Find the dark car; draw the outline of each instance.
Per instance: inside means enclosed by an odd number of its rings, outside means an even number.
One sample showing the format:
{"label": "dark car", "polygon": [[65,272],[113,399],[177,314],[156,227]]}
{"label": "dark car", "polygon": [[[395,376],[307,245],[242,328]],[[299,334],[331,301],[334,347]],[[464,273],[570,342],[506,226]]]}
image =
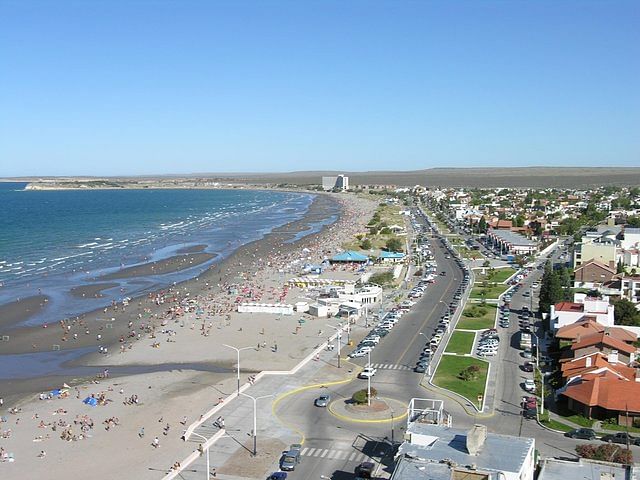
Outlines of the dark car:
{"label": "dark car", "polygon": [[285,472],[275,472],[269,476],[269,480],[285,480],[287,477],[287,473]]}
{"label": "dark car", "polygon": [[610,443],[627,444],[627,442],[630,444],[636,444],[637,441],[640,440],[632,436],[625,432],[618,432],[620,433],[606,435],[602,436],[601,440],[605,442]]}
{"label": "dark car", "polygon": [[535,408],[529,408],[523,409],[523,414],[524,418],[529,419],[536,419],[537,417],[537,408],[533,407]]}
{"label": "dark car", "polygon": [[371,479],[375,470],[375,464],[372,462],[363,462],[355,467],[354,471],[356,478],[356,480],[361,479]]}
{"label": "dark car", "polygon": [[[572,430],[565,433],[565,436],[576,439],[594,440],[596,438],[596,434],[594,430],[589,428],[578,428]],[[626,444],[626,439],[625,442]]]}
{"label": "dark car", "polygon": [[426,373],[428,366],[427,364],[422,363],[418,363],[414,369],[414,372],[423,374]]}
{"label": "dark car", "polygon": [[522,366],[523,371],[528,372],[532,372],[534,371],[534,367],[532,362],[525,362]]}

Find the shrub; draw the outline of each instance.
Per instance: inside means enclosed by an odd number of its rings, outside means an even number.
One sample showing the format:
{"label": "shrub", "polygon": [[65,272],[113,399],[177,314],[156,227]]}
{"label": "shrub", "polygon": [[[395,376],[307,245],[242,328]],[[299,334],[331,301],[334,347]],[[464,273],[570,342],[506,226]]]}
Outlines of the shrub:
{"label": "shrub", "polygon": [[388,227],[384,227],[380,230],[380,234],[383,235],[388,235],[392,233],[392,232]]}
{"label": "shrub", "polygon": [[466,368],[459,373],[459,377],[461,380],[468,381],[476,380],[479,376],[481,370],[478,365],[471,365]]}
{"label": "shrub", "polygon": [[[363,404],[367,403],[367,389],[363,389],[355,392],[352,396],[352,401],[357,404]],[[377,392],[375,388],[371,387],[371,398],[375,398],[377,396]]]}
{"label": "shrub", "polygon": [[361,242],[360,246],[363,250],[367,250],[371,249],[372,245],[370,240],[367,238],[366,238]]}
{"label": "shrub", "polygon": [[626,464],[631,464],[633,461],[633,453],[618,445],[608,444],[598,445],[586,444],[576,446],[576,452],[580,457],[597,460]]}

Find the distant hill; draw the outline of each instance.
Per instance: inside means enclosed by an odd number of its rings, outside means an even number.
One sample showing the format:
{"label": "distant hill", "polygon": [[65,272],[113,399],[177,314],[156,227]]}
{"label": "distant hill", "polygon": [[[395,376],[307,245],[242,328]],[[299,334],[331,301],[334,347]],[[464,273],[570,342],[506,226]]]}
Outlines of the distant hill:
{"label": "distant hill", "polygon": [[289,183],[298,185],[319,184],[323,175],[335,175],[343,173],[349,176],[351,185],[365,184],[389,184],[401,186],[412,186],[416,185],[454,187],[543,187],[586,188],[603,185],[640,185],[640,168],[629,167],[621,168],[570,168],[548,167],[519,167],[515,168],[438,168],[410,171],[373,171],[367,172],[327,171],[251,174],[237,174],[224,177],[255,183]]}
{"label": "distant hill", "polygon": [[640,186],[640,168],[632,167],[515,167],[513,168],[438,168],[410,171],[378,171],[360,172],[338,171],[305,171],[274,173],[199,173],[189,174],[132,176],[126,177],[31,177],[4,179],[12,181],[53,182],[83,181],[138,182],[155,180],[164,183],[170,180],[178,184],[182,180],[188,183],[196,179],[200,181],[215,181],[239,183],[268,184],[319,185],[322,177],[343,173],[349,176],[351,185],[367,185],[371,184],[384,185],[412,186],[417,185],[451,187],[477,187],[481,188],[502,187],[530,187],[587,188],[606,185],[633,186]]}

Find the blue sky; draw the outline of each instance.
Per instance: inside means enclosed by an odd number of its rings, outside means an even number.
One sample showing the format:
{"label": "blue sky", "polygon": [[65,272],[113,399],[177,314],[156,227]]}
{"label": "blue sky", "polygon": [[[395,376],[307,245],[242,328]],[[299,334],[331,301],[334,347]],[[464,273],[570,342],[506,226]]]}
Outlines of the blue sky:
{"label": "blue sky", "polygon": [[0,176],[35,175],[110,175],[172,173],[317,170],[406,170],[436,167],[495,166],[640,166],[640,1],[345,1],[140,1],[56,1],[0,0]]}

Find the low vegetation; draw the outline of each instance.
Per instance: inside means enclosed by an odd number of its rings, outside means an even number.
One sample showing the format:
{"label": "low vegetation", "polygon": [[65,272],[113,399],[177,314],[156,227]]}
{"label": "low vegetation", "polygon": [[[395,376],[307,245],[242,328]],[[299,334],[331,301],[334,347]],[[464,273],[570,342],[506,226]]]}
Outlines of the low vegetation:
{"label": "low vegetation", "polygon": [[460,319],[457,324],[457,328],[467,330],[483,330],[493,328],[495,323],[496,305],[484,304],[468,304],[465,308]]}
{"label": "low vegetation", "polygon": [[[353,394],[351,399],[353,403],[360,405],[368,403],[368,394],[367,389],[363,389],[357,391]],[[377,395],[376,389],[372,387],[370,390],[371,392],[371,398],[375,398]]]}
{"label": "low vegetation", "polygon": [[472,289],[470,296],[470,298],[480,299],[485,300],[493,299],[497,300],[499,296],[503,294],[508,288],[508,286],[501,284],[494,284],[480,285],[476,284]]}
{"label": "low vegetation", "polygon": [[468,354],[472,351],[475,334],[471,332],[454,331],[446,347],[445,351],[449,353],[462,354]]}
{"label": "low vegetation", "polygon": [[585,444],[576,446],[576,452],[580,457],[602,461],[605,461],[624,464],[629,464],[633,463],[633,456],[632,451],[628,450],[622,446],[618,445],[608,444],[595,445],[591,444]]}
{"label": "low vegetation", "polygon": [[[434,384],[441,387],[456,393],[466,398],[475,405],[477,402],[478,395],[484,395],[485,384],[488,372],[488,363],[484,361],[471,357],[449,355],[445,355],[441,359],[434,377]],[[475,367],[471,373],[467,369],[472,366],[479,367],[476,372]],[[464,380],[461,375],[469,379]],[[464,371],[468,372],[463,374]]]}
{"label": "low vegetation", "polygon": [[389,271],[384,272],[376,273],[369,278],[368,282],[371,283],[376,284],[381,286],[390,285],[394,283],[394,279],[393,272]]}

